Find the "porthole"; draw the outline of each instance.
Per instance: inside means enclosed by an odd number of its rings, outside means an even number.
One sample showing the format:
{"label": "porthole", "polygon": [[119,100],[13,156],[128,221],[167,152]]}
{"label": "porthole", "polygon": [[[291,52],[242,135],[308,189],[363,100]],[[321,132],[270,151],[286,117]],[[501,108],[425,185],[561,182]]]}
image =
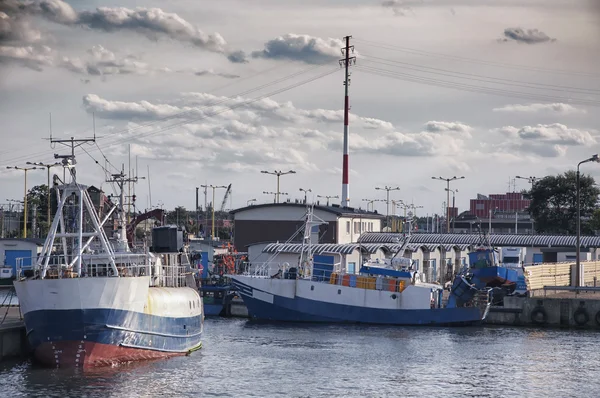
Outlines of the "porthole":
{"label": "porthole", "polygon": [[341,294],[341,289],[338,289],[338,294]]}
{"label": "porthole", "polygon": [[314,285],[311,285],[311,291],[314,291]]}

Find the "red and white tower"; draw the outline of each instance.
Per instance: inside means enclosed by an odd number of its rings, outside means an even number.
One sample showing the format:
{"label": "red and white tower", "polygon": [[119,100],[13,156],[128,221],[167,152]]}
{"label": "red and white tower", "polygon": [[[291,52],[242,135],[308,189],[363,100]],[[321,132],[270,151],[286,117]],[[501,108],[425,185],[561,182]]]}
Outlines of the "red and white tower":
{"label": "red and white tower", "polygon": [[344,117],[344,127],[343,150],[343,165],[341,207],[349,207],[350,203],[349,194],[349,96],[348,94],[350,82],[350,76],[349,67],[352,62],[356,63],[356,57],[354,56],[350,57],[350,52],[354,53],[354,46],[350,46],[351,35],[344,38],[345,42],[345,46],[342,50],[342,54],[346,57],[338,62],[345,68],[345,78],[344,82],[345,90]]}

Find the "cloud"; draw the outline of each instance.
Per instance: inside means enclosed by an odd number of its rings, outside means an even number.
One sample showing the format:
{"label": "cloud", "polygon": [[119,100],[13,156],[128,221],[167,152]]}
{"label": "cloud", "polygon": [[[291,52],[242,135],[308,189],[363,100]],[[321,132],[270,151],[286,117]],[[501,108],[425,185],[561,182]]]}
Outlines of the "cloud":
{"label": "cloud", "polygon": [[547,42],[553,42],[557,40],[550,37],[543,32],[536,29],[525,29],[517,27],[515,28],[506,28],[504,31],[504,38],[498,40],[505,42],[511,41],[515,41],[520,43],[531,44],[537,44]]}
{"label": "cloud", "polygon": [[591,146],[597,144],[597,139],[588,131],[570,128],[562,124],[556,123],[552,124],[539,124],[535,126],[526,126],[519,128],[512,126],[507,126],[497,129],[490,130],[493,133],[500,133],[509,139],[498,146],[495,149],[507,153],[520,153],[526,155],[534,155],[544,157],[561,157],[566,155],[568,147],[577,146]]}
{"label": "cloud", "polygon": [[[144,120],[155,120],[167,117],[194,118],[208,117],[217,114],[227,118],[238,118],[254,123],[276,120],[280,122],[300,124],[309,122],[318,123],[343,123],[343,110],[315,109],[305,109],[297,108],[292,102],[278,102],[269,98],[265,98],[255,101],[250,98],[217,96],[209,93],[187,92],[181,94],[181,98],[170,104],[158,103],[153,103],[146,101],[133,102],[111,101],[102,98],[94,94],[89,94],[83,97],[83,104],[89,113],[95,113],[97,117],[109,119]],[[349,119],[353,128],[359,128],[367,130],[393,130],[393,124],[383,120],[350,114]],[[227,107],[233,107],[235,110],[228,110]]]}
{"label": "cloud", "polygon": [[9,46],[0,46],[0,64],[14,64],[38,71],[42,71],[44,66],[51,66],[53,63],[53,59],[54,55],[52,49],[46,46],[27,46],[23,47]]}
{"label": "cloud", "polygon": [[126,74],[147,74],[157,70],[151,67],[147,64],[136,59],[136,57],[130,55],[120,59],[116,54],[100,45],[97,45],[88,50],[89,59],[85,60],[75,57],[76,58],[63,57],[60,62],[59,65],[73,72],[83,74],[94,76],[100,76]]}
{"label": "cloud", "polygon": [[13,43],[18,44],[39,42],[42,36],[40,32],[30,26],[29,22],[21,18],[18,18],[11,16],[4,12],[0,11],[0,43],[6,43],[8,44]]}
{"label": "cloud", "polygon": [[22,2],[14,0],[4,0],[0,5],[0,10],[17,15],[35,15],[60,24],[74,26],[81,26],[89,29],[109,32],[122,31],[130,31],[139,33],[154,41],[163,37],[167,37],[177,41],[190,43],[195,46],[210,51],[224,53],[227,44],[225,40],[219,33],[207,34],[175,13],[168,13],[159,8],[148,8],[140,7],[133,9],[122,7],[99,7],[92,11],[75,12],[69,4],[61,0],[26,1]]}
{"label": "cloud", "polygon": [[334,39],[332,38],[324,39],[307,35],[301,35],[290,33],[269,41],[264,44],[264,50],[252,52],[252,57],[256,58],[277,59],[286,59],[305,62],[311,64],[317,64],[335,60],[341,58],[340,49],[345,46],[341,39]]}
{"label": "cloud", "polygon": [[519,128],[511,126],[506,126],[496,130],[502,133],[509,138],[516,138],[527,141],[534,141],[538,143],[542,143],[571,146],[587,146],[596,144],[597,140],[590,132],[571,128],[559,123],[553,124],[539,124],[535,126],[526,126]]}
{"label": "cloud", "polygon": [[246,54],[244,51],[238,50],[239,51],[235,51],[228,53],[227,58],[230,62],[235,63],[247,63],[249,62]]}
{"label": "cloud", "polygon": [[211,69],[205,69],[203,70],[197,70],[193,71],[193,74],[197,76],[216,76],[231,79],[239,78],[241,76],[234,74],[222,72],[217,72]]}
{"label": "cloud", "polygon": [[434,133],[458,133],[466,138],[471,138],[472,127],[462,123],[458,122],[450,122],[430,121],[425,124],[425,128],[427,132]]}
{"label": "cloud", "polygon": [[396,16],[406,16],[410,13],[414,14],[412,7],[419,6],[424,4],[424,0],[386,0],[380,4],[385,8],[390,8]]}
{"label": "cloud", "polygon": [[511,104],[501,107],[492,109],[495,112],[520,112],[527,113],[546,112],[563,114],[567,114],[586,113],[586,110],[584,109],[577,108],[571,105],[563,103],[550,103],[546,104],[538,103],[532,103],[530,104]]}

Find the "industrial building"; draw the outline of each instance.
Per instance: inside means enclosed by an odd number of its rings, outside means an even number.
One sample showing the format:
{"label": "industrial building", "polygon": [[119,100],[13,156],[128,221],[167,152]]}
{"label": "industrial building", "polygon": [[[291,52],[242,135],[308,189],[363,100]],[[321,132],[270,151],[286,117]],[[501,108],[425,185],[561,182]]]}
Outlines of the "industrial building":
{"label": "industrial building", "polygon": [[[235,232],[233,240],[235,248],[239,251],[246,251],[248,246],[258,243],[287,242],[303,226],[306,210],[306,204],[290,202],[286,203],[274,203],[249,206],[230,211],[234,218]],[[377,232],[381,231],[384,216],[378,213],[348,207],[344,208],[334,204],[330,206],[314,205],[314,212],[315,220],[321,219],[324,223],[314,230],[315,238],[314,242],[336,244],[342,244],[355,242],[363,232]],[[302,234],[295,240],[300,241]]]}

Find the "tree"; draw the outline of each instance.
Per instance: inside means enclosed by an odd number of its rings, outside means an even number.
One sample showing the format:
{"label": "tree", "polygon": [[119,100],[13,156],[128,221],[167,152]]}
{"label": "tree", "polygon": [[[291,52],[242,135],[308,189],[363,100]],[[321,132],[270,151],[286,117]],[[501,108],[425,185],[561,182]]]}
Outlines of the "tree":
{"label": "tree", "polygon": [[[576,234],[577,203],[576,198],[576,171],[569,171],[556,176],[548,176],[535,182],[530,192],[531,200],[529,211],[534,220],[535,230],[542,233],[565,234]],[[580,208],[582,220],[581,225],[581,234],[590,234],[593,230],[591,223],[587,221],[596,208],[600,191],[595,185],[594,177],[582,175],[580,179]]]}
{"label": "tree", "polygon": [[179,226],[187,226],[188,213],[184,206],[178,206],[172,211],[167,213],[166,220],[166,224],[173,224]]}

